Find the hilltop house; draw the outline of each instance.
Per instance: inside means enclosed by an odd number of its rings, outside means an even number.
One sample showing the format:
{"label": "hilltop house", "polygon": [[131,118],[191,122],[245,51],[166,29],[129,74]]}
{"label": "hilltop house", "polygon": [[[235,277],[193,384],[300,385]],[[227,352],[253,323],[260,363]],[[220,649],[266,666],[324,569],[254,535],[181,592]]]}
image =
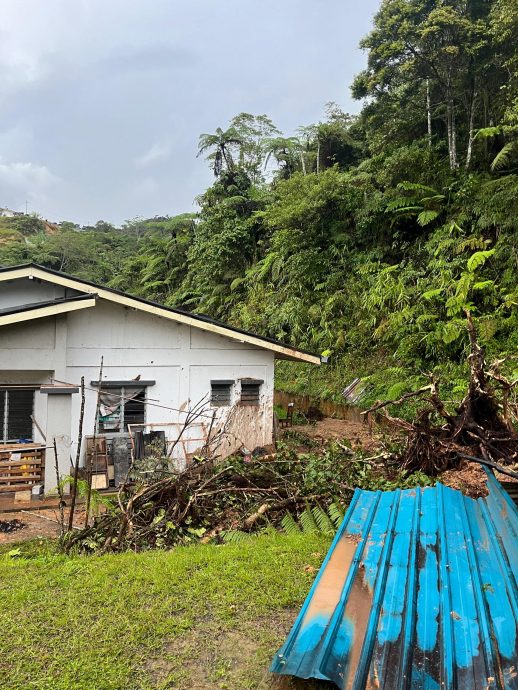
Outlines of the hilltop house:
{"label": "hilltop house", "polygon": [[[52,446],[55,438],[60,474],[67,474],[76,455],[81,405],[80,382],[84,376],[85,400],[81,465],[87,464],[94,475],[94,485],[100,488],[119,483],[128,466],[130,452],[138,455],[153,438],[164,445],[165,451],[176,464],[185,464],[209,442],[217,444],[219,455],[225,456],[244,446],[250,449],[272,443],[274,362],[276,358],[320,364],[320,357],[267,338],[257,336],[202,316],[166,307],[35,265],[0,269],[0,492],[19,490],[44,483],[46,493],[57,485]],[[188,427],[184,429],[189,410],[197,409]]]}

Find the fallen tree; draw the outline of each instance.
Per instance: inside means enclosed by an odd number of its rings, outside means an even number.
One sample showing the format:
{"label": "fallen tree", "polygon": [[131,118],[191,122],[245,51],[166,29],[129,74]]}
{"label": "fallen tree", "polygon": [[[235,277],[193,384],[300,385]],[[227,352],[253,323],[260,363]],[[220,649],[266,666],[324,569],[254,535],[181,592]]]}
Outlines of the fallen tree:
{"label": "fallen tree", "polygon": [[[467,392],[456,410],[450,413],[440,396],[438,379],[430,375],[429,384],[416,391],[407,393],[397,400],[390,400],[377,403],[363,414],[370,415],[381,410],[384,417],[392,425],[401,429],[407,435],[402,449],[394,459],[401,467],[410,472],[420,471],[434,477],[447,470],[458,468],[467,461],[475,461],[493,468],[498,467],[511,476],[518,476],[510,468],[518,462],[518,436],[511,421],[509,395],[517,382],[511,382],[499,371],[505,360],[500,360],[487,367],[483,351],[478,342],[472,318],[467,312],[467,327],[470,344],[469,366],[470,376]],[[426,403],[412,422],[389,415],[386,409],[390,406],[399,405],[411,398],[416,398]]]}
{"label": "fallen tree", "polygon": [[[107,552],[165,547],[200,540],[205,541],[223,537],[226,532],[237,530],[252,531],[267,521],[276,526],[288,510],[297,513],[304,509],[308,502],[313,505],[323,498],[307,480],[307,464],[289,450],[279,455],[259,453],[247,460],[241,456],[235,456],[222,465],[221,460],[214,456],[194,458],[188,467],[180,471],[162,472],[160,478],[126,482],[118,491],[116,502],[105,512],[97,516],[90,525],[79,531],[67,533],[63,539],[64,550],[97,551]],[[331,488],[335,495],[345,497],[352,489],[338,479],[342,472],[338,471],[336,484]],[[348,463],[350,450],[337,448],[336,465]]]}

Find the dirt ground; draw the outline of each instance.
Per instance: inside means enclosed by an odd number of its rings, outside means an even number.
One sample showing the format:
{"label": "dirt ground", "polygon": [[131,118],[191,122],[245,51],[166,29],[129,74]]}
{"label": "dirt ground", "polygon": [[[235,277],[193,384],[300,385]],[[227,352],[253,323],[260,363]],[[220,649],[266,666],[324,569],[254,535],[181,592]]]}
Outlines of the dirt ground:
{"label": "dirt ground", "polygon": [[[59,534],[59,510],[51,508],[36,510],[30,504],[14,512],[0,512],[0,545],[12,544],[37,538],[56,538]],[[23,524],[23,527],[8,532],[4,532],[1,523],[8,523],[16,519]],[[84,521],[84,510],[78,509],[74,521],[75,526],[82,526]],[[65,511],[65,518],[68,519],[68,511]]]}
{"label": "dirt ground", "polygon": [[378,431],[369,428],[368,424],[355,421],[351,421],[342,419],[324,418],[323,420],[307,425],[295,425],[287,430],[290,431],[296,431],[307,435],[313,438],[324,441],[330,439],[345,439],[349,440],[353,449],[360,448],[368,452],[379,450],[382,440],[382,438]]}
{"label": "dirt ground", "polygon": [[[373,454],[383,449],[383,443],[389,436],[386,431],[382,432],[380,428],[376,426],[369,428],[368,424],[355,421],[329,418],[325,418],[311,425],[292,426],[290,430],[300,432],[318,440],[337,439],[346,439],[350,442],[353,449],[360,449]],[[460,491],[466,495],[476,499],[488,494],[485,472],[482,467],[474,463],[466,462],[464,466],[456,470],[451,470],[442,474],[439,479],[444,485]],[[497,479],[508,480],[506,476],[497,474]]]}

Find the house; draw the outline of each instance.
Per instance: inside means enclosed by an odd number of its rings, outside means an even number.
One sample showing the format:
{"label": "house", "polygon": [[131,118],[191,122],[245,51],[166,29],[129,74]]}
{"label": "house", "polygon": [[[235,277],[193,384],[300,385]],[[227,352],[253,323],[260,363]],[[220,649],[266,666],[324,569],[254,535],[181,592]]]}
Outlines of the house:
{"label": "house", "polygon": [[275,359],[320,364],[320,357],[282,343],[234,328],[209,318],[156,304],[33,264],[0,269],[0,467],[0,493],[44,484],[46,494],[57,486],[53,445],[55,439],[60,475],[67,475],[77,452],[82,398],[79,382],[84,378],[85,392],[81,462],[95,474],[94,486],[117,485],[126,474],[130,452],[141,453],[142,445],[157,438],[174,464],[185,464],[209,442],[217,446],[218,455],[225,456],[243,447],[250,449],[272,443],[274,367]]}
{"label": "house", "polygon": [[0,207],[0,217],[4,217],[11,218],[20,216],[25,215],[21,212],[17,211],[15,211],[6,207]]}
{"label": "house", "polygon": [[13,218],[16,216],[22,215],[17,211],[13,211],[12,209],[5,207],[0,207],[0,217],[5,218]]}

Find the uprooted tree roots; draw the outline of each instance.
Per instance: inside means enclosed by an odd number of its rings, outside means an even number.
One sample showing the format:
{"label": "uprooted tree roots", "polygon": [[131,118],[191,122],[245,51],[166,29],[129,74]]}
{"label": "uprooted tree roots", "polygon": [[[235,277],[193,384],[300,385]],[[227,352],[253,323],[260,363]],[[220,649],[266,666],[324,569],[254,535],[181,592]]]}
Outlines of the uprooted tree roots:
{"label": "uprooted tree roots", "polygon": [[467,393],[455,413],[449,413],[440,397],[437,379],[430,375],[430,383],[417,391],[406,394],[396,401],[379,402],[364,414],[368,414],[389,406],[400,404],[410,398],[418,398],[427,403],[426,407],[419,412],[413,423],[383,413],[391,423],[406,432],[406,442],[397,459],[401,467],[409,472],[420,471],[433,477],[447,470],[457,468],[467,460],[477,461],[490,467],[496,467],[513,476],[518,476],[508,469],[518,461],[518,437],[509,418],[509,394],[514,385],[499,373],[500,361],[486,368],[483,352],[477,341],[475,330],[471,317],[468,312],[467,325],[471,348],[469,359],[470,379]]}

